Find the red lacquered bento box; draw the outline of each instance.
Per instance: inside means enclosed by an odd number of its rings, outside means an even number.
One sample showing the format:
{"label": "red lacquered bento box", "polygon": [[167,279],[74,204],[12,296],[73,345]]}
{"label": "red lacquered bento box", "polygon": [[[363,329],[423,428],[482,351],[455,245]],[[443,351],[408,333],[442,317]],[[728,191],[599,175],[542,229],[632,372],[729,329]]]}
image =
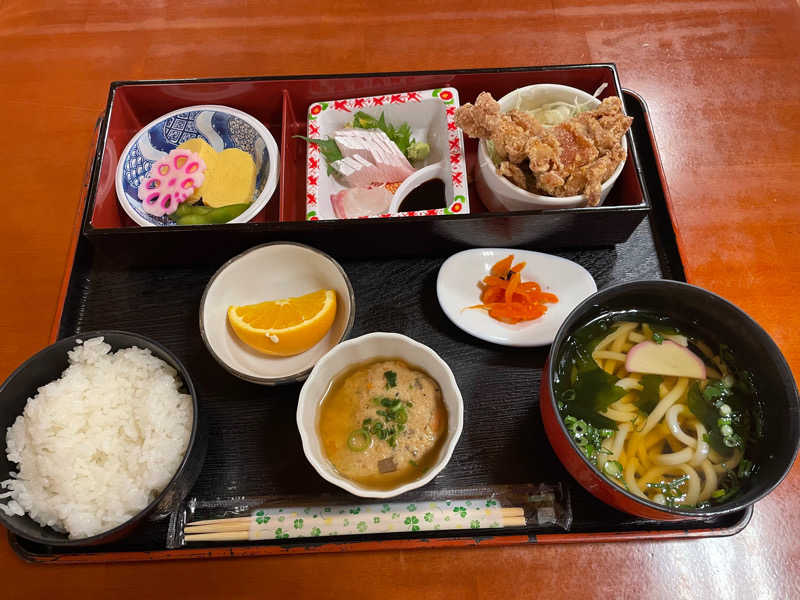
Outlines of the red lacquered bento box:
{"label": "red lacquered bento box", "polygon": [[[605,246],[625,241],[648,212],[650,203],[642,180],[640,163],[630,134],[628,159],[609,197],[601,207],[488,213],[474,187],[470,185],[471,214],[406,217],[402,219],[306,221],[305,142],[293,136],[306,134],[309,104],[331,98],[367,96],[406,90],[457,87],[462,103],[473,101],[481,91],[491,90],[496,98],[522,86],[538,83],[559,83],[592,91],[607,84],[600,97],[622,94],[613,64],[583,66],[370,75],[135,82],[112,83],[92,170],[82,230],[94,246],[129,263],[163,264],[180,259],[183,254],[169,251],[198,243],[209,249],[221,247],[229,254],[267,241],[286,240],[308,243],[339,256],[417,256],[478,246],[506,246],[552,248]],[[248,223],[194,227],[140,228],[119,208],[113,183],[119,156],[132,136],[152,120],[177,108],[210,102],[232,106],[262,121],[280,145],[280,185],[270,203]],[[465,138],[468,172],[472,172],[476,159],[477,141]],[[205,252],[204,257],[215,259],[214,252]]]}

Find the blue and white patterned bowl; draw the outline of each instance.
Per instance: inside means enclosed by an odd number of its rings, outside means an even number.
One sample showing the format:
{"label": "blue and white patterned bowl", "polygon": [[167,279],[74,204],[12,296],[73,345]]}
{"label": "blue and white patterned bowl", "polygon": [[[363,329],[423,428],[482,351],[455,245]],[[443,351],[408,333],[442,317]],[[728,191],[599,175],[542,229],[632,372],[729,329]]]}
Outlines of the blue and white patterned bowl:
{"label": "blue and white patterned bowl", "polygon": [[203,139],[218,152],[230,148],[239,148],[252,156],[257,172],[254,199],[250,207],[229,223],[245,223],[259,213],[271,198],[277,186],[279,170],[279,152],[276,142],[266,127],[252,116],[233,108],[216,105],[199,105],[179,109],[162,116],[153,121],[137,133],[126,146],[120,158],[116,172],[116,190],[119,203],[131,219],[142,226],[170,226],[175,224],[168,216],[156,217],[145,212],[137,195],[138,187],[142,179],[147,176],[153,163],[162,158],[186,140],[197,137]]}

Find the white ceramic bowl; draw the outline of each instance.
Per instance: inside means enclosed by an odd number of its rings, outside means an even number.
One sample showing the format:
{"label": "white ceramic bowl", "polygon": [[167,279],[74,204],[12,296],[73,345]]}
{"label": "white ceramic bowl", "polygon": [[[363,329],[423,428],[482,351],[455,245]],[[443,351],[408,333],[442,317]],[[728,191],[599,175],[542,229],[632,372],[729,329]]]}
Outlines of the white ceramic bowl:
{"label": "white ceramic bowl", "polygon": [[123,150],[116,169],[115,182],[117,197],[120,205],[129,217],[140,226],[175,226],[168,216],[156,217],[145,212],[136,192],[142,178],[146,176],[154,162],[162,158],[189,138],[201,137],[219,152],[228,148],[239,148],[252,156],[257,171],[255,196],[250,207],[228,223],[246,223],[258,214],[273,196],[278,182],[280,158],[277,144],[270,132],[262,123],[250,115],[234,108],[216,105],[198,105],[179,109],[158,117],[136,133]]}
{"label": "white ceramic bowl", "polygon": [[[479,195],[484,204],[489,210],[498,212],[582,207],[587,203],[584,195],[557,197],[538,195],[522,189],[504,177],[497,174],[494,164],[489,156],[485,140],[481,140],[478,149],[478,164],[475,172],[476,184]],[[551,102],[562,101],[571,103],[577,98],[579,102],[591,101],[597,106],[601,102],[588,93],[573,87],[554,84],[537,84],[517,89],[499,99],[501,111],[505,112],[514,108],[518,97],[523,96],[525,105],[536,106]],[[601,186],[601,198],[598,206],[602,205],[622,170],[627,159],[627,139],[623,135],[622,146],[626,156],[612,174]]]}
{"label": "white ceramic bowl", "polygon": [[[377,332],[364,335],[339,344],[316,364],[301,390],[297,410],[297,424],[306,458],[320,475],[326,480],[357,496],[375,498],[389,498],[420,487],[432,480],[448,463],[462,431],[464,411],[462,397],[452,372],[448,366],[432,349],[402,334]],[[448,424],[447,435],[436,462],[421,478],[389,490],[377,490],[364,487],[340,475],[325,455],[318,433],[318,414],[321,402],[333,379],[351,366],[379,358],[397,358],[423,370],[437,382],[442,392],[442,398],[448,412]]]}
{"label": "white ceramic bowl", "polygon": [[[229,260],[211,278],[202,296],[200,307],[200,330],[202,338],[212,356],[229,372],[245,380],[266,385],[302,381],[321,357],[349,335],[354,322],[355,308],[353,289],[348,277],[340,265],[328,255],[311,247],[291,242],[274,242],[255,247]],[[241,341],[229,325],[226,311],[230,305],[245,305],[270,300],[304,295],[319,289],[334,289],[337,296],[337,312],[331,329],[318,343],[305,352],[292,356],[272,356],[257,352]]]}

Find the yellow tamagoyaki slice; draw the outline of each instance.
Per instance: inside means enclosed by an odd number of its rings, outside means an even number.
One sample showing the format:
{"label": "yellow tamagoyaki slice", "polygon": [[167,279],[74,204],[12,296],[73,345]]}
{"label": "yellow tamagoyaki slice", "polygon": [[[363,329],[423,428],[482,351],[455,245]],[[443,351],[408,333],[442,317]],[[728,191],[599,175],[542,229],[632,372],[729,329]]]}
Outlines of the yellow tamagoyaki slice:
{"label": "yellow tamagoyaki slice", "polygon": [[213,207],[221,207],[236,204],[249,203],[253,201],[256,177],[255,165],[251,156],[244,151],[234,148],[230,148],[218,153],[212,174],[206,176],[200,191],[205,205]]}

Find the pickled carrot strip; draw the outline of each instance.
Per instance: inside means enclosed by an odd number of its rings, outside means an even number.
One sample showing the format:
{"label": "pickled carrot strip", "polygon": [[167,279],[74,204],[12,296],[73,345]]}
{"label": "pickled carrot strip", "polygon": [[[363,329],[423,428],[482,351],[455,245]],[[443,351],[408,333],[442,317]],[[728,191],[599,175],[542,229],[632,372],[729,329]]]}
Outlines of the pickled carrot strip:
{"label": "pickled carrot strip", "polygon": [[499,287],[487,287],[482,294],[481,301],[485,304],[487,304],[501,301],[505,296],[504,290]]}
{"label": "pickled carrot strip", "polygon": [[513,255],[509,255],[508,257],[497,262],[492,268],[490,274],[499,277],[505,277],[507,274],[512,264],[513,260]]}
{"label": "pickled carrot strip", "polygon": [[507,286],[505,290],[505,299],[506,303],[511,303],[513,299],[514,293],[520,283],[520,275],[518,272],[514,272],[509,281]]}
{"label": "pickled carrot strip", "polygon": [[489,274],[484,278],[480,284],[482,291],[480,299],[482,304],[467,307],[487,310],[489,315],[496,320],[512,324],[539,318],[547,311],[546,303],[555,303],[559,300],[556,295],[542,291],[540,286],[536,281],[521,282],[521,271],[526,265],[525,261],[512,266],[514,255],[510,255],[494,264]]}
{"label": "pickled carrot strip", "polygon": [[490,275],[484,278],[483,283],[491,287],[499,287],[505,289],[508,285],[508,280],[492,275]]}

